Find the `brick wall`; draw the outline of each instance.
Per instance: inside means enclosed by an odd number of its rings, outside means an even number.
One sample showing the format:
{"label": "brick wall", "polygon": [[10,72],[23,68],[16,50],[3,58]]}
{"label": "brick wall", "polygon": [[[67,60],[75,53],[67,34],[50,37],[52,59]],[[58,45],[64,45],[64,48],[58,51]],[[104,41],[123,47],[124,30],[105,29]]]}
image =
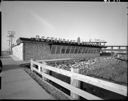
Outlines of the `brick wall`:
{"label": "brick wall", "polygon": [[24,45],[24,60],[30,60],[32,58],[39,60],[44,59],[51,59],[66,58],[84,58],[95,57],[100,55],[99,53],[91,54],[93,53],[79,54],[51,54],[50,50],[50,46],[46,43],[41,42],[43,43],[32,42],[30,43],[31,42],[26,42]]}
{"label": "brick wall", "polygon": [[31,42],[27,42],[25,43],[24,44],[24,60],[30,60],[30,58],[38,59],[42,59],[46,57],[48,53],[49,55],[50,53],[50,49],[46,43],[41,43],[33,42],[29,43]]}

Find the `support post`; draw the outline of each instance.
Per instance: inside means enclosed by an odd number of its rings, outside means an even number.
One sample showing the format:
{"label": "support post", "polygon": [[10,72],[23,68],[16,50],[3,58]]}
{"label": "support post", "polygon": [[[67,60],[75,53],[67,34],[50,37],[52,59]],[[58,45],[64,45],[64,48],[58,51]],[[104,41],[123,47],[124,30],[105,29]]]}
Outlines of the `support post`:
{"label": "support post", "polygon": [[55,46],[55,55],[57,52],[57,48],[58,48],[56,44]]}
{"label": "support post", "polygon": [[111,51],[111,57],[113,54],[112,55],[113,51],[113,46],[109,46],[111,47],[110,53]]}
{"label": "support post", "polygon": [[65,54],[66,54],[68,47],[67,45],[65,49]]}
{"label": "support post", "polygon": [[79,49],[80,51],[81,47],[78,47],[78,52],[77,52],[79,55]]}
{"label": "support post", "polygon": [[83,55],[84,48],[82,46],[82,50],[81,52]]}
{"label": "support post", "polygon": [[125,50],[126,48],[126,54],[128,57],[128,46],[126,46]]}
{"label": "support post", "polygon": [[69,50],[70,48],[69,53],[70,54],[71,54],[72,46],[69,46]]}
{"label": "support post", "polygon": [[111,52],[113,52],[113,46],[111,46]]}
{"label": "support post", "polygon": [[[49,74],[49,70],[46,69],[42,67],[40,67],[40,71],[46,74]],[[44,81],[48,81],[48,79],[42,76],[42,78]],[[41,63],[45,66],[47,64],[44,62]]]}
{"label": "support post", "polygon": [[62,54],[62,52],[63,46],[61,46],[60,50],[60,54]]}
{"label": "support post", "polygon": [[121,45],[120,47],[119,45],[118,49],[120,50]]}
{"label": "support post", "polygon": [[[70,84],[75,87],[80,88],[80,81],[75,79],[72,77],[71,76],[71,80]],[[80,98],[80,96],[72,92],[71,92],[70,96],[75,100],[79,100]],[[77,68],[71,68],[71,72],[79,73],[79,69]]]}
{"label": "support post", "polygon": [[73,53],[75,53],[75,51],[77,47],[75,45]]}
{"label": "support post", "polygon": [[33,59],[31,57],[30,62],[30,67],[33,72],[33,64],[32,63]]}

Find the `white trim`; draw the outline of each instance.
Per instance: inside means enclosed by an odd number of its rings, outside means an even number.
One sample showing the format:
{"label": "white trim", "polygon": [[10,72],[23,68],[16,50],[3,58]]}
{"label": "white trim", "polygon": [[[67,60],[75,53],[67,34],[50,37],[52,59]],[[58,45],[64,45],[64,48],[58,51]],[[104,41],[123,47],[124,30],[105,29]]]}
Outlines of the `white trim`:
{"label": "white trim", "polygon": [[43,68],[45,68],[52,71],[65,75],[69,77],[72,77],[76,79],[84,82],[87,83],[91,84],[104,89],[109,90],[116,93],[126,96],[127,96],[127,86],[125,86],[117,84],[103,80],[102,80],[95,78],[83,75],[76,73],[74,73],[70,71],[59,69],[54,67],[48,66],[44,64],[39,63],[34,61],[30,61],[34,64],[36,64]]}

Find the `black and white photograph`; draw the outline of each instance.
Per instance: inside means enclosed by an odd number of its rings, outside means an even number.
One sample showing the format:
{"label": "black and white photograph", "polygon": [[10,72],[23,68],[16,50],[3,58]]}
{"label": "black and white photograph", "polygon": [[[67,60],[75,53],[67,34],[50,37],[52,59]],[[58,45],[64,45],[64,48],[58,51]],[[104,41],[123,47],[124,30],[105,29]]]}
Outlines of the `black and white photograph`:
{"label": "black and white photograph", "polygon": [[97,1],[99,2],[93,1],[49,1],[33,0],[29,1],[21,0],[3,0],[0,4],[1,18],[1,45],[0,68],[0,100],[59,100],[126,100],[127,96],[127,84],[128,44],[128,2],[120,2],[120,0],[115,0],[111,1],[109,0]]}

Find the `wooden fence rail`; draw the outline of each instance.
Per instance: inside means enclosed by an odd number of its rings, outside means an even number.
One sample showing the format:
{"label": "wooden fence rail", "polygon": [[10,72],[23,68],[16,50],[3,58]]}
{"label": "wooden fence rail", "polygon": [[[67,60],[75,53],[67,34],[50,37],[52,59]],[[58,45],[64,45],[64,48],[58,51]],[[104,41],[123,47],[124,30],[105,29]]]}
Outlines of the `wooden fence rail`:
{"label": "wooden fence rail", "polygon": [[[50,66],[47,65],[42,63],[39,63],[35,61],[32,60],[30,61],[31,65],[31,70],[34,71],[38,72],[40,74],[44,77],[64,87],[69,90],[77,96],[81,96],[86,99],[91,100],[102,100],[102,98],[96,96],[78,88],[71,84],[69,84],[52,76],[46,73],[47,69],[48,70],[64,75],[69,77],[74,80],[78,80],[78,82],[81,81],[95,86],[111,91],[124,96],[127,96],[127,86],[125,86],[117,84],[103,80],[102,80],[95,78],[83,75],[70,71],[60,69]],[[79,98],[77,97],[75,98],[74,96],[74,99]]]}

